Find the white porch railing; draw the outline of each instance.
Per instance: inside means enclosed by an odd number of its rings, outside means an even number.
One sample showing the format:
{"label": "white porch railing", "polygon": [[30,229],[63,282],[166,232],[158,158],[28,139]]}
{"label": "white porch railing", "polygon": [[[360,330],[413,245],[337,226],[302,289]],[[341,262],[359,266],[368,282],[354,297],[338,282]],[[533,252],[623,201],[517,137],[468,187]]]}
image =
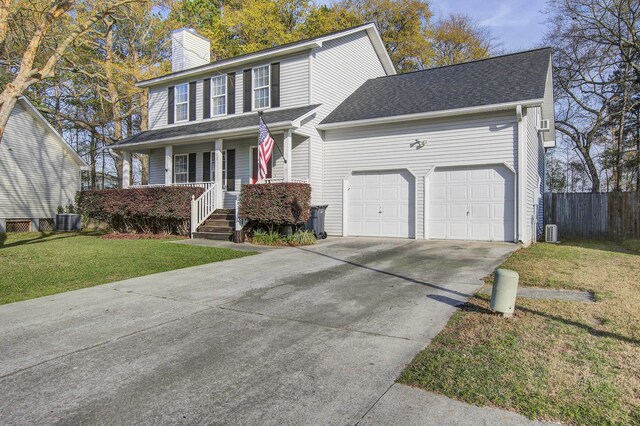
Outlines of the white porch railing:
{"label": "white porch railing", "polygon": [[206,191],[209,187],[214,185],[216,183],[208,181],[209,182],[197,182],[181,183],[159,184],[137,185],[132,185],[128,188],[144,188],[165,187],[171,186],[192,187],[203,187]]}
{"label": "white porch railing", "polygon": [[218,186],[215,182],[206,182],[205,191],[197,198],[192,195],[191,206],[190,237],[193,238],[193,234],[197,229],[216,209],[216,198]]}
{"label": "white porch railing", "polygon": [[[284,182],[284,178],[269,178],[264,180],[265,181],[260,183],[280,183]],[[291,179],[290,182],[293,183],[309,183],[307,179]]]}

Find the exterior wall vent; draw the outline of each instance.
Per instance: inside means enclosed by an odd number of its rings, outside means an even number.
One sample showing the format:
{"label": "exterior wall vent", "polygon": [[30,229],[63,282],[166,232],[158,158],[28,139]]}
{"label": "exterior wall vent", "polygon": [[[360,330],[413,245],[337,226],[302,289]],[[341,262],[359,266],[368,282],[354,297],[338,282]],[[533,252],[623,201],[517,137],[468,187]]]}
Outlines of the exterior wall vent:
{"label": "exterior wall vent", "polygon": [[538,130],[541,131],[546,132],[550,130],[550,123],[548,119],[543,119],[545,120],[540,120]]}

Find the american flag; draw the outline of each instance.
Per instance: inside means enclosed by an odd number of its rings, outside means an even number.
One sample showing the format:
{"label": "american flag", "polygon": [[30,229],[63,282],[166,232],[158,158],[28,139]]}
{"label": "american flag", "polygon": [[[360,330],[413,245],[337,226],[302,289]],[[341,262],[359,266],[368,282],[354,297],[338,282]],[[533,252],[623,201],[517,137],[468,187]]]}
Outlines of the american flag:
{"label": "american flag", "polygon": [[260,117],[259,130],[258,162],[259,166],[258,182],[263,182],[267,175],[267,166],[272,156],[274,144],[274,141],[270,134],[268,129],[262,117]]}

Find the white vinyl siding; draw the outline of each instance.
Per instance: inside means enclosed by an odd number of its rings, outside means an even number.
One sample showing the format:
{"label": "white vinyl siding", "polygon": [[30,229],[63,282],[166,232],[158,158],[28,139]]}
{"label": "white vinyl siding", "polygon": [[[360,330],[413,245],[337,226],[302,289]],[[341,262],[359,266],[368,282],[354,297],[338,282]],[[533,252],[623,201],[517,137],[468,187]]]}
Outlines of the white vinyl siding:
{"label": "white vinyl siding", "polygon": [[309,139],[296,134],[293,135],[291,164],[292,170],[292,179],[309,179]]}
{"label": "white vinyl siding", "polygon": [[150,150],[149,155],[149,184],[165,184],[165,148],[158,148]]}
{"label": "white vinyl siding", "polygon": [[[309,137],[308,142],[310,154],[310,163],[308,173],[308,177],[312,185],[312,203],[317,204],[324,204],[326,200],[324,196],[324,180],[323,175],[326,162],[324,155],[325,144],[322,136],[314,127],[321,121],[338,105],[343,101],[368,79],[386,75],[381,63],[365,31],[361,31],[338,39],[325,42],[322,47],[313,50],[307,64],[310,81],[308,85],[308,104],[321,104],[315,118],[297,132]],[[286,73],[285,68],[281,64],[281,74]],[[281,93],[284,94],[285,88],[281,83]],[[302,65],[298,68],[302,72]],[[300,72],[299,76],[305,75]]]}
{"label": "white vinyl siding", "polygon": [[270,107],[270,65],[253,68],[253,88],[252,86],[253,94],[253,109],[262,109]]}
{"label": "white vinyl siding", "polygon": [[539,210],[542,206],[544,190],[544,172],[543,168],[544,160],[544,151],[543,144],[538,131],[538,124],[541,118],[541,110],[539,107],[527,108],[526,115],[527,152],[526,189],[526,211],[524,232],[525,232],[523,241],[528,242],[537,238],[537,230],[540,226]]}
{"label": "white vinyl siding", "polygon": [[183,84],[177,85],[175,87],[174,101],[175,113],[175,123],[187,121],[189,117],[189,86],[187,82]]}
{"label": "white vinyl siding", "polygon": [[[397,168],[408,168],[417,175],[416,190],[417,219],[416,238],[423,238],[425,213],[424,208],[425,199],[424,176],[435,166],[471,165],[475,164],[504,163],[514,168],[517,152],[516,139],[517,131],[515,112],[463,116],[443,119],[330,130],[325,132],[324,161],[324,203],[329,205],[326,216],[326,229],[329,234],[342,235],[343,178],[352,170],[369,170]],[[427,139],[427,146],[417,149],[414,143],[416,139]]]}
{"label": "white vinyl siding", "polygon": [[59,205],[65,206],[74,202],[76,193],[80,188],[80,168],[72,156],[60,143],[50,129],[23,106],[22,101],[18,101],[11,113],[0,147],[0,218],[23,219],[53,218]]}
{"label": "white vinyl siding", "polygon": [[164,86],[159,87],[148,88],[148,99],[149,129],[153,129],[165,126],[167,125],[168,111],[168,87]]}
{"label": "white vinyl siding", "polygon": [[217,116],[226,114],[227,94],[227,79],[226,75],[220,75],[222,76],[217,76],[211,79],[211,91],[212,95],[211,108],[211,112],[212,116]]}

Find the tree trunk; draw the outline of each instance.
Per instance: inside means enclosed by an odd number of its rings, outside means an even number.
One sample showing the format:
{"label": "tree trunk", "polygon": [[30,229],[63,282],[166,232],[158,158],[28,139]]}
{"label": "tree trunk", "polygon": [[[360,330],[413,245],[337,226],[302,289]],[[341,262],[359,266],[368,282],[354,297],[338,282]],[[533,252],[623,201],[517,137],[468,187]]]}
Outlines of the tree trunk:
{"label": "tree trunk", "polygon": [[601,184],[600,179],[597,168],[594,162],[588,149],[580,147],[579,149],[582,154],[592,183],[591,190],[592,193],[596,193],[600,192],[600,188]]}

